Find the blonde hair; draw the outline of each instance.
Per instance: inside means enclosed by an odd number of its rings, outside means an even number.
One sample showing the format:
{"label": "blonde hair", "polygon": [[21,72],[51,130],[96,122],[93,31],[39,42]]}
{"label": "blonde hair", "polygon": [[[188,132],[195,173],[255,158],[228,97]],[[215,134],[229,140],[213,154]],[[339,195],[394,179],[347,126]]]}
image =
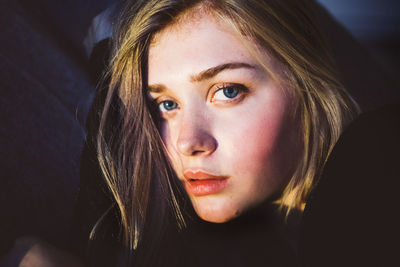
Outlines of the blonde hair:
{"label": "blonde hair", "polygon": [[[281,62],[284,67],[286,83],[293,89],[298,100],[295,110],[301,121],[302,156],[280,199],[281,206],[288,206],[287,212],[303,204],[320,174],[329,154],[344,128],[356,115],[359,109],[340,82],[334,64],[315,17],[316,5],[313,0],[228,0],[224,1],[210,0],[138,0],[129,2],[121,16],[121,22],[116,35],[109,90],[102,116],[98,138],[98,149],[99,161],[108,185],[118,207],[124,231],[124,242],[132,249],[136,248],[148,214],[148,209],[153,187],[159,187],[158,193],[162,195],[159,205],[163,207],[162,201],[168,200],[180,222],[184,222],[174,183],[176,179],[166,156],[165,149],[157,128],[156,117],[146,99],[147,81],[147,57],[149,46],[155,34],[167,26],[178,21],[182,16],[199,7],[231,25],[242,36],[252,40]],[[119,119],[116,123],[110,116],[110,109],[117,110]],[[112,104],[115,97],[123,101],[116,107]]]}

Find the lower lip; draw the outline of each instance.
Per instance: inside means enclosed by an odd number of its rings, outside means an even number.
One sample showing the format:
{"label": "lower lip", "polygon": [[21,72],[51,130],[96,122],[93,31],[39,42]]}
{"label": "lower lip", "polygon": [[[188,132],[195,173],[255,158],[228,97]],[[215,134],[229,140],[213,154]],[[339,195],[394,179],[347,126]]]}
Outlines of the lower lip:
{"label": "lower lip", "polygon": [[201,179],[203,180],[186,181],[185,183],[185,187],[188,193],[195,196],[202,196],[220,193],[222,191],[227,187],[228,183],[227,179]]}

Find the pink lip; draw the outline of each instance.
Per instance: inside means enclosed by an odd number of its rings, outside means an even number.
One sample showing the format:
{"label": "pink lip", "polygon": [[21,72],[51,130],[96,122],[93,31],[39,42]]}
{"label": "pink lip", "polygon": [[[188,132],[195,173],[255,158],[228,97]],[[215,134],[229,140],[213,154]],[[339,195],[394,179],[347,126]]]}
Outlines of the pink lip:
{"label": "pink lip", "polygon": [[228,176],[223,176],[211,174],[203,171],[186,170],[184,173],[184,177],[186,178],[185,184],[185,188],[189,194],[196,196],[203,196],[212,194],[216,194],[224,190],[228,185]]}

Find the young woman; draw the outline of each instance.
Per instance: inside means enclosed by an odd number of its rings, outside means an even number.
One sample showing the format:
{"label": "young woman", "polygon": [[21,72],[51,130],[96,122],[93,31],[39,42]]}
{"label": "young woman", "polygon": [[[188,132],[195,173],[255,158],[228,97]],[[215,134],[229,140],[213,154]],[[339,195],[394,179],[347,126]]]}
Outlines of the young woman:
{"label": "young woman", "polygon": [[[96,246],[106,231],[112,232],[98,251],[108,252],[110,242],[115,242],[117,248],[116,260],[125,263],[132,259],[137,265],[188,266],[207,258],[202,264],[215,265],[227,263],[226,258],[235,254],[233,262],[243,264],[244,251],[254,250],[260,256],[263,252],[254,248],[262,246],[263,240],[240,250],[214,247],[221,254],[212,256],[211,249],[202,257],[192,255],[196,249],[182,240],[199,239],[199,228],[204,222],[229,224],[239,221],[240,227],[235,226],[223,238],[230,237],[250,221],[261,220],[269,235],[260,235],[265,242],[279,243],[280,237],[272,234],[271,216],[262,216],[271,213],[272,202],[288,217],[294,211],[301,211],[309,193],[316,181],[333,146],[344,128],[356,115],[357,107],[340,83],[328,49],[321,34],[314,16],[315,2],[310,0],[266,1],[129,1],[122,13],[120,25],[116,34],[110,73],[111,81],[107,90],[99,124],[96,145],[99,165],[106,184],[105,188],[97,191],[106,191],[109,207],[104,209],[88,224],[83,232],[90,230],[91,245]],[[264,258],[273,258],[274,254],[285,255],[287,246],[276,245]],[[102,181],[100,176],[82,187],[80,195],[87,195],[95,189],[89,185]],[[209,231],[224,232],[214,224],[206,224]],[[281,264],[291,266],[292,261],[285,261],[283,255]],[[204,239],[204,247],[215,241]],[[117,222],[107,222],[107,217],[112,217]],[[101,258],[92,247],[94,257]],[[86,196],[86,201],[96,202]],[[81,209],[86,214],[87,208]]]}
{"label": "young woman", "polygon": [[[75,248],[83,257],[86,266],[359,266],[392,265],[393,260],[398,261],[396,246],[399,221],[394,218],[397,206],[398,158],[400,126],[398,105],[374,114],[362,116],[343,134],[330,155],[334,145],[346,126],[358,114],[357,106],[341,85],[327,47],[317,26],[314,0],[222,1],[181,0],[177,1],[129,1],[122,13],[120,26],[115,36],[109,86],[99,92],[88,121],[89,132],[82,158],[81,186],[78,201]],[[77,259],[33,240],[22,240],[31,247],[19,266],[83,266]],[[307,201],[300,238],[296,236],[296,221]]]}

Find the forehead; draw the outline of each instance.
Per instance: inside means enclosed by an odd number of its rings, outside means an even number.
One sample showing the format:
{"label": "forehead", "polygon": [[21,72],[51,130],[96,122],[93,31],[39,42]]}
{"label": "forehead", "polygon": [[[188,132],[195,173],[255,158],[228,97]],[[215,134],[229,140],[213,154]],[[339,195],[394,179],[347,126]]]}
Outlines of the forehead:
{"label": "forehead", "polygon": [[259,65],[260,60],[267,64],[273,59],[264,51],[261,53],[251,53],[260,50],[255,43],[243,37],[230,25],[224,22],[208,11],[208,13],[195,14],[193,19],[188,15],[183,19],[167,27],[155,35],[149,50],[149,84],[168,80],[173,74],[182,77],[189,76],[215,66],[231,62],[240,62],[252,65]]}
{"label": "forehead", "polygon": [[[200,48],[203,44],[214,44],[211,46],[217,48],[223,45],[225,45],[228,40],[229,44],[227,48],[237,46],[241,41],[242,37],[234,32],[233,27],[231,27],[219,19],[215,15],[208,13],[203,13],[199,14],[190,12],[193,16],[186,15],[185,18],[179,19],[156,34],[153,38],[150,47],[150,55],[153,56],[162,53],[166,48],[177,47],[182,48],[187,45],[189,45],[187,48],[193,51]],[[186,49],[179,51],[182,52],[186,52]]]}

